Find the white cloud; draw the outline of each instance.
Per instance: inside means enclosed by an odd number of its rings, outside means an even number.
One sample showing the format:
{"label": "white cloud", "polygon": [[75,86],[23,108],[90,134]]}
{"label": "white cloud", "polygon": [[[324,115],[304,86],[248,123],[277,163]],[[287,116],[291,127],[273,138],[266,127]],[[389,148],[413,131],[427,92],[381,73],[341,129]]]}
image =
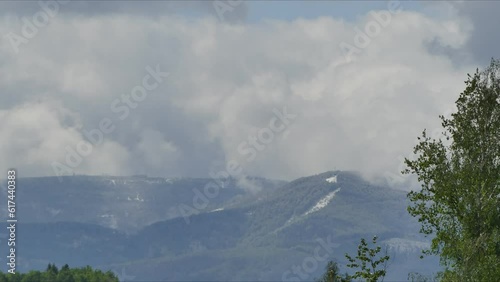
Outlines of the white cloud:
{"label": "white cloud", "polygon": [[[446,55],[431,54],[425,46],[429,41],[438,40],[441,44],[459,48],[466,44],[470,29],[457,18],[437,19],[413,12],[401,12],[351,63],[347,62],[339,46],[340,42],[352,42],[355,35],[354,26],[362,27],[373,18],[368,15],[351,24],[326,17],[310,20],[300,19],[292,22],[272,21],[243,25],[228,25],[211,18],[192,20],[167,16],[152,18],[122,14],[87,17],[57,17],[29,43],[20,47],[20,53],[16,58],[4,43],[1,48],[0,86],[2,153],[9,157],[2,159],[0,167],[18,167],[26,170],[25,174],[52,174],[48,165],[64,156],[64,147],[82,140],[81,128],[96,128],[100,118],[109,117],[116,123],[116,129],[79,168],[81,172],[122,174],[146,171],[154,174],[196,176],[207,176],[213,161],[236,159],[240,161],[246,174],[288,179],[333,169],[360,170],[370,175],[396,169],[399,164],[398,156],[410,152],[415,139],[424,127],[432,129],[440,125],[437,116],[450,107],[462,89],[466,73],[474,69],[470,66],[455,66]],[[123,121],[119,121],[109,109],[110,102],[140,83],[146,66],[158,64],[172,75]],[[237,152],[237,146],[269,123],[273,109],[285,106],[299,117],[290,125],[288,134],[274,139],[250,164]],[[58,106],[33,103],[41,96],[56,102]],[[81,127],[65,124],[68,118]],[[4,26],[0,29],[4,34],[9,28]]]}
{"label": "white cloud", "polygon": [[[74,146],[84,138],[79,131],[81,124],[78,115],[64,108],[59,102],[44,102],[42,103],[28,103],[6,110],[0,110],[0,136],[4,137],[0,141],[0,154],[2,158],[0,169],[5,171],[9,168],[15,168],[19,170],[20,175],[27,176],[55,175],[51,165],[55,161],[64,163],[67,153],[66,146]],[[119,144],[107,140],[101,146],[95,147],[91,157],[85,159],[81,166],[74,169],[75,173],[99,174],[103,173],[118,174],[125,171],[121,163],[125,164],[127,152]]]}
{"label": "white cloud", "polygon": [[175,164],[180,157],[179,151],[173,143],[166,140],[160,132],[148,129],[147,129],[142,132],[140,141],[137,146],[137,152],[142,159],[141,163],[147,165],[143,168],[146,173],[161,175],[167,172],[172,172],[175,168]]}

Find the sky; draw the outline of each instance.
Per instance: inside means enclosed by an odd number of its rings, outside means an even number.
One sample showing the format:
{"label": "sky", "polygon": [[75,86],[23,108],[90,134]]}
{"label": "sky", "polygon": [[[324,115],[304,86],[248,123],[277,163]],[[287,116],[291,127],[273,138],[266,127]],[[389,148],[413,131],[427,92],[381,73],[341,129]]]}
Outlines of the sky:
{"label": "sky", "polygon": [[0,171],[16,168],[20,176],[46,176],[80,174],[132,175],[137,174],[164,177],[215,177],[222,175],[249,175],[289,180],[330,170],[355,170],[372,179],[384,179],[393,184],[406,180],[399,175],[404,158],[411,158],[412,148],[424,128],[436,136],[440,131],[439,115],[454,112],[454,102],[464,87],[467,74],[486,66],[492,57],[500,57],[498,2],[316,1],[77,1],[4,1],[0,6]]}

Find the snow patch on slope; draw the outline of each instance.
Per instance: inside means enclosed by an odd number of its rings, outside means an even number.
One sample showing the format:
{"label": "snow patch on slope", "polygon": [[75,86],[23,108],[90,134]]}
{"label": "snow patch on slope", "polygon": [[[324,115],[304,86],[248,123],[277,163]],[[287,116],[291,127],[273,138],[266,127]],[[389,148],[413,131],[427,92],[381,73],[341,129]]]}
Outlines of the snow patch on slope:
{"label": "snow patch on slope", "polygon": [[306,212],[303,216],[306,216],[310,214],[318,211],[322,209],[327,206],[334,197],[335,196],[337,192],[339,192],[341,188],[339,188],[332,192],[331,192],[317,202],[315,206],[313,206],[310,210]]}
{"label": "snow patch on slope", "polygon": [[285,224],[274,231],[272,232],[275,234],[280,231],[295,223],[299,221],[305,217],[310,214],[318,211],[325,207],[329,204],[336,194],[338,192],[342,189],[340,188],[339,188],[334,191],[331,192],[321,199],[308,211],[300,216],[292,215],[292,216]]}
{"label": "snow patch on slope", "polygon": [[212,212],[222,211],[225,209],[223,208],[219,208],[209,211]]}
{"label": "snow patch on slope", "polygon": [[332,183],[337,183],[337,175],[334,176],[326,179],[327,182]]}

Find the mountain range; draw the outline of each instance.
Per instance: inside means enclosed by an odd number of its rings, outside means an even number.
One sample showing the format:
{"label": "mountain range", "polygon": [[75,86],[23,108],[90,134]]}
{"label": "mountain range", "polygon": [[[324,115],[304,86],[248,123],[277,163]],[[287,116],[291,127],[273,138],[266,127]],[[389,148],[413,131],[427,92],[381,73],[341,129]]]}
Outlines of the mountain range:
{"label": "mountain range", "polygon": [[[420,259],[421,251],[429,246],[429,240],[418,234],[419,223],[407,214],[406,192],[370,183],[355,172],[331,171],[311,176],[303,177],[290,182],[256,177],[215,179],[203,178],[155,178],[142,175],[127,177],[97,176],[80,176],[21,178],[17,182],[18,246],[18,267],[20,271],[45,268],[48,263],[75,266],[89,265],[106,270],[111,269],[123,280],[129,281],[201,281],[310,281],[320,276],[329,260],[337,260],[342,271],[347,271],[344,253],[355,254],[360,238],[371,239],[375,234],[391,258],[387,267],[386,281],[406,281],[409,272],[431,274],[440,270],[438,259],[434,257]],[[0,244],[6,244],[7,230],[4,226],[0,232]],[[0,208],[6,211],[6,201],[1,201]],[[2,193],[6,196],[6,187],[2,184]],[[6,221],[5,213],[1,213],[2,222]],[[5,266],[6,254],[0,260]]]}

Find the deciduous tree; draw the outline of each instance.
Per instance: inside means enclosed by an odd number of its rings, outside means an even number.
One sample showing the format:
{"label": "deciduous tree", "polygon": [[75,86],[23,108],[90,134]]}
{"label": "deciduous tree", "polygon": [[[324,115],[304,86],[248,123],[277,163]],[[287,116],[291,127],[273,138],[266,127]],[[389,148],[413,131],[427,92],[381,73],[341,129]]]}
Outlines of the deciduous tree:
{"label": "deciduous tree", "polygon": [[361,239],[361,243],[358,245],[358,249],[357,254],[355,257],[345,254],[346,257],[349,262],[347,265],[348,268],[359,269],[351,277],[354,279],[362,278],[369,282],[375,282],[380,280],[382,281],[386,274],[387,263],[390,257],[388,256],[386,250],[383,255],[379,254],[382,250],[382,246],[377,246],[377,235],[372,238],[373,249],[369,247],[365,239]]}
{"label": "deciduous tree", "polygon": [[443,131],[442,138],[435,139],[429,137],[425,130],[414,149],[416,160],[405,159],[407,167],[402,173],[417,175],[422,188],[408,193],[411,204],[408,208],[409,213],[421,222],[421,233],[433,236],[431,247],[426,253],[439,254],[442,262],[446,267],[441,279],[452,281],[492,281],[491,279],[500,277],[500,61],[492,60],[490,66],[481,72],[477,71],[465,81],[466,87],[456,102],[457,110],[450,118],[441,116]]}

